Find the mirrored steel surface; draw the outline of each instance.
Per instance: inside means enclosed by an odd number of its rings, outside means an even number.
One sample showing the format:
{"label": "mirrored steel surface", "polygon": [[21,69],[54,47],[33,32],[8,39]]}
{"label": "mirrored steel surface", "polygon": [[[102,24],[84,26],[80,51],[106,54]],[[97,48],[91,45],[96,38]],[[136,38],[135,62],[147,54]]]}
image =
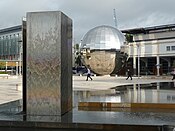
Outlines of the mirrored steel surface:
{"label": "mirrored steel surface", "polygon": [[89,48],[90,50],[95,49],[105,50],[108,49],[120,49],[120,46],[124,44],[123,43],[125,39],[123,34],[117,29],[113,27],[105,25],[101,25],[103,26],[99,26],[94,28],[87,32],[83,38],[82,42],[81,43],[81,48]]}
{"label": "mirrored steel surface", "polygon": [[95,51],[90,53],[90,58],[84,57],[84,61],[86,65],[90,65],[91,70],[95,73],[97,74],[104,75],[108,75],[112,73],[114,69],[117,65],[116,64],[116,52],[112,52],[100,51]]}
{"label": "mirrored steel surface", "polygon": [[117,54],[116,52],[120,50],[120,48],[123,44],[125,40],[124,35],[117,29],[113,27],[105,25],[101,25],[103,26],[99,26],[92,29],[86,33],[82,41],[80,46],[81,50],[82,51],[84,56],[83,60],[85,65],[90,65],[92,71],[97,74],[102,75],[108,75],[112,73],[112,71],[115,75],[118,70],[117,69],[121,68],[121,62],[118,62],[122,59],[116,59],[121,56],[120,55],[119,53]]}
{"label": "mirrored steel surface", "polygon": [[31,12],[27,13],[27,82],[26,86],[27,98],[27,114],[34,115],[60,115],[66,112],[71,109],[72,105],[72,72],[71,74],[72,64],[72,23],[71,19],[59,11],[53,11],[49,12]]}

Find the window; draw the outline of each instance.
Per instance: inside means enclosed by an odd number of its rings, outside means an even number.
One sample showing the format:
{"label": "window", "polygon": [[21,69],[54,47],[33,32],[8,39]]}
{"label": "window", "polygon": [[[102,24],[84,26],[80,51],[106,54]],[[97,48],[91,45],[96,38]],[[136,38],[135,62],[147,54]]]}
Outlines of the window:
{"label": "window", "polygon": [[166,46],[166,51],[170,51],[170,46]]}
{"label": "window", "polygon": [[175,46],[171,46],[171,50],[174,51],[175,51]]}

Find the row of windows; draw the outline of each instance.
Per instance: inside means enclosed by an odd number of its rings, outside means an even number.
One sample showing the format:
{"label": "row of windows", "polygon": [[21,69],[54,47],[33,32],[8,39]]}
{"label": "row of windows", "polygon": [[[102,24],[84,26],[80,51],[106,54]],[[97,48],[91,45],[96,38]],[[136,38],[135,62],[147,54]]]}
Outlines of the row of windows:
{"label": "row of windows", "polygon": [[0,36],[0,39],[4,39],[14,37],[20,37],[20,34],[18,33],[16,34],[12,34]]}
{"label": "row of windows", "polygon": [[153,33],[166,32],[174,31],[175,29],[175,28],[171,27],[173,28],[168,28],[156,30],[152,30],[148,32],[150,33]]}
{"label": "row of windows", "polygon": [[166,51],[175,51],[175,46],[166,46]]}
{"label": "row of windows", "polygon": [[9,55],[14,55],[19,54],[20,45],[19,41],[21,40],[21,35],[20,37],[19,32],[17,35],[13,34],[15,35],[10,35],[5,37],[3,36],[0,37],[0,56]]}
{"label": "row of windows", "polygon": [[17,60],[19,56],[20,55],[7,55],[1,56],[0,54],[0,60]]}

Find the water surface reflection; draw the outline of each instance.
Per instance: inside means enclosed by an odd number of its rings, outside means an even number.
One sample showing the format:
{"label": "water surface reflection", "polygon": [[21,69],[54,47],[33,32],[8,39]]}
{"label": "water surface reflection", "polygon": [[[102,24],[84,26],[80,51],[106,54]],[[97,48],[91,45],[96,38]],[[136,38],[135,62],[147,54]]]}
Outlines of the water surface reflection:
{"label": "water surface reflection", "polygon": [[142,84],[135,84],[131,85],[119,86],[109,90],[93,91],[74,91],[74,105],[76,106],[78,102],[109,102],[134,103],[175,103],[175,82],[160,82],[162,83],[156,82],[158,83]]}

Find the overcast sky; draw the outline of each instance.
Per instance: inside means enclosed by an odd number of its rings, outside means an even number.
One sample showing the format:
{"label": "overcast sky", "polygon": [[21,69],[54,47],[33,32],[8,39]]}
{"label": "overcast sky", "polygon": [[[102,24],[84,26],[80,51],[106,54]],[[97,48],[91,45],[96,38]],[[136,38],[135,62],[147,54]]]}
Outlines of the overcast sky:
{"label": "overcast sky", "polygon": [[0,29],[13,26],[20,25],[22,17],[26,15],[26,12],[41,11],[52,11],[59,10],[69,16],[73,21],[74,39],[76,43],[80,42],[85,33],[96,26],[105,25],[115,26],[113,15],[113,9],[115,9],[117,18],[118,29],[127,29],[145,27],[155,26],[156,25],[175,24],[175,0],[0,0]]}

